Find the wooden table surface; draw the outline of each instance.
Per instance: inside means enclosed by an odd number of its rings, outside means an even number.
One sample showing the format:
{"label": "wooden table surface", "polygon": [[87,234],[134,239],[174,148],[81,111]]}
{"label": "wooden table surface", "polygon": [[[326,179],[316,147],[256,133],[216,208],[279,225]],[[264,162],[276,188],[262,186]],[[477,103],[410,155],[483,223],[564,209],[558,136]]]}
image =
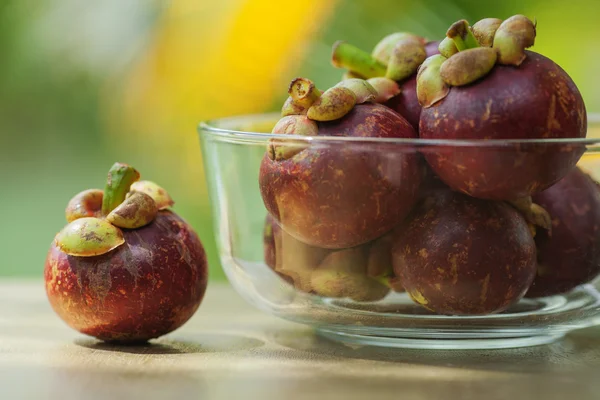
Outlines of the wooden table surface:
{"label": "wooden table surface", "polygon": [[133,348],[108,346],[74,332],[55,316],[46,300],[42,282],[0,281],[0,399],[57,399],[209,399],[347,399],[388,398],[407,400],[418,399],[470,400],[519,399],[600,399],[600,328],[594,328],[578,331],[551,345],[522,349],[483,351],[443,351],[395,350],[371,347],[352,348],[317,337],[310,328],[283,321],[257,311],[247,304],[227,285],[211,284],[205,301],[193,319],[181,329],[157,341],[151,346]]}

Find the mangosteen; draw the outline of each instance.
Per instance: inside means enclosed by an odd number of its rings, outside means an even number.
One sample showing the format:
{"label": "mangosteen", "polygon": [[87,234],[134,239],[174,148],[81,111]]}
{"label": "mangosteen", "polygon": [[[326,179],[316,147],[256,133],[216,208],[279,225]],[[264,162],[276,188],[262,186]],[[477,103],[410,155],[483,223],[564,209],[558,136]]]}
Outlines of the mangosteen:
{"label": "mangosteen", "polygon": [[355,76],[367,79],[371,82],[378,77],[386,77],[397,82],[400,89],[397,94],[387,100],[384,104],[397,112],[409,121],[414,129],[418,131],[421,109],[416,92],[416,77],[417,69],[426,58],[439,53],[437,41],[429,41],[419,36],[410,33],[398,32],[384,37],[375,47],[371,54],[343,41],[336,42],[333,47],[332,58],[333,65],[340,68],[345,68]]}
{"label": "mangosteen", "polygon": [[536,276],[531,287],[527,293],[526,297],[541,297],[565,293],[580,285],[591,281],[600,274],[600,189],[595,181],[587,174],[577,167],[550,188],[534,196],[534,201],[549,212],[552,220],[552,230],[538,229],[535,239],[538,252],[538,267]]}
{"label": "mangosteen", "polygon": [[[300,241],[312,246],[330,249],[344,249],[370,242],[383,235],[403,220],[417,200],[423,169],[421,161],[416,151],[398,152],[394,144],[370,142],[369,138],[416,138],[416,133],[407,121],[389,108],[372,101],[378,92],[366,81],[358,79],[346,81],[322,93],[308,80],[300,78],[293,81],[290,87],[290,98],[284,106],[283,117],[272,130],[278,137],[270,140],[267,153],[261,164],[259,178],[260,191],[267,210],[287,233]],[[297,140],[298,136],[335,136],[361,138],[366,140],[342,142],[315,142]],[[299,115],[290,114],[294,110],[304,110]],[[294,133],[294,138],[285,137]]]}
{"label": "mangosteen", "polygon": [[274,271],[276,264],[276,247],[275,236],[279,235],[280,227],[272,217],[267,213],[263,230],[263,246],[264,260],[266,265]]}
{"label": "mangosteen", "polygon": [[391,238],[389,234],[372,242],[353,248],[334,251],[307,245],[294,238],[281,229],[273,218],[268,215],[265,221],[263,243],[265,262],[277,275],[300,291],[326,297],[338,298],[343,297],[348,297],[356,301],[375,301],[385,297],[390,288],[398,291],[402,290],[398,280],[394,279],[391,258]]}
{"label": "mangosteen", "polygon": [[399,292],[404,290],[398,278],[394,276],[391,256],[392,236],[389,232],[388,234],[371,242],[354,248],[332,251],[327,256],[312,274],[312,287],[315,293],[327,297],[346,297],[359,302],[371,302],[381,300],[392,290]]}
{"label": "mangosteen", "polygon": [[105,341],[128,343],[141,342],[164,335],[182,326],[198,309],[206,290],[208,273],[206,256],[201,241],[191,227],[184,220],[169,209],[173,202],[165,190],[151,181],[138,181],[140,174],[133,167],[117,162],[110,170],[104,191],[97,189],[87,190],[75,196],[66,208],[66,219],[70,223],[57,234],[47,255],[44,272],[46,292],[52,308],[71,327],[83,333]]}
{"label": "mangosteen", "polygon": [[[417,80],[417,93],[422,109],[419,129],[420,137],[427,139],[475,140],[483,142],[480,146],[442,144],[425,152],[427,161],[436,174],[452,189],[479,198],[511,201],[530,196],[549,187],[566,175],[576,164],[585,150],[584,145],[540,142],[545,139],[585,138],[587,129],[586,110],[581,94],[573,81],[565,71],[551,59],[525,49],[535,44],[536,25],[526,17],[518,15],[505,20],[486,19],[471,27],[464,19],[452,25],[440,47],[442,54],[429,57],[420,67]],[[520,140],[520,142],[494,145],[485,145],[486,140]]]}
{"label": "mangosteen", "polygon": [[535,276],[536,270],[536,250],[534,241],[527,222],[514,208],[503,202],[476,199],[450,190],[438,190],[424,200],[395,232],[392,254],[394,271],[399,276],[406,291],[415,302],[438,314],[457,315],[482,315],[502,312],[517,302],[524,296]]}
{"label": "mangosteen", "polygon": [[393,231],[370,243],[366,271],[367,276],[378,281],[396,292],[404,292],[404,288],[400,279],[394,274],[392,258]]}
{"label": "mangosteen", "polygon": [[267,215],[264,226],[263,243],[265,262],[280,278],[293,285],[299,290],[303,292],[309,293],[313,292],[310,282],[312,273],[330,252],[329,250],[308,245],[296,239],[281,229],[278,222],[270,215]]}

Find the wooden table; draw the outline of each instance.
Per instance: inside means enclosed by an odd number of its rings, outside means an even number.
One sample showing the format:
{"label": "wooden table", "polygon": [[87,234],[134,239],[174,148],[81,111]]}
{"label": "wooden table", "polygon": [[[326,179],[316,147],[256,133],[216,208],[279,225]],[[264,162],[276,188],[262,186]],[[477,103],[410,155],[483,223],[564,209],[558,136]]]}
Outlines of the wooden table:
{"label": "wooden table", "polygon": [[47,304],[42,282],[0,281],[0,399],[46,399],[51,400],[94,399],[285,399],[367,399],[371,398],[468,400],[519,399],[600,399],[600,328],[579,331],[552,345],[523,349],[486,351],[439,351],[395,350],[367,347],[351,348],[316,337],[310,328],[282,321],[252,309],[227,285],[212,284],[203,305],[191,321],[179,330],[159,340],[152,346],[131,348],[108,346],[74,332],[62,323]]}

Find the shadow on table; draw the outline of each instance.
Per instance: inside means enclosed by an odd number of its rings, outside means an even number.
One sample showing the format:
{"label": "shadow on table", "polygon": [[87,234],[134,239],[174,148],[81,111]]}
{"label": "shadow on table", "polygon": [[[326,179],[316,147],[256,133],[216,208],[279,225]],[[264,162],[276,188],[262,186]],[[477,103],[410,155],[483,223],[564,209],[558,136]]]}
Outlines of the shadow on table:
{"label": "shadow on table", "polygon": [[139,354],[182,354],[205,353],[216,353],[242,351],[248,350],[264,346],[265,343],[261,340],[243,336],[219,333],[200,333],[189,337],[184,338],[172,337],[174,338],[166,337],[144,343],[129,344],[109,343],[103,342],[93,339],[77,339],[74,343],[79,346],[94,350]]}
{"label": "shadow on table", "polygon": [[[372,346],[352,347],[322,338],[309,328],[281,331],[269,332],[269,338],[281,346],[304,353],[307,359],[313,360],[339,358],[347,358],[406,364],[423,365],[470,369],[481,369],[490,371],[527,373],[592,371],[600,369],[600,327],[595,327],[573,332],[561,340],[548,345],[498,350],[440,350],[398,349]],[[293,358],[299,358],[298,353],[294,352]]]}

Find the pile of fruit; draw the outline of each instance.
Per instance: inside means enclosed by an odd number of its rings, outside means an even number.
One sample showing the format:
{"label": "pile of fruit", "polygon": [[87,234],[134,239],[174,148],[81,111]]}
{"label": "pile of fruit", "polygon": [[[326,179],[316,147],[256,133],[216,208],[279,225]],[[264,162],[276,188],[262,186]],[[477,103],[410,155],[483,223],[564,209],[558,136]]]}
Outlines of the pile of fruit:
{"label": "pile of fruit", "polygon": [[[430,41],[410,33],[396,33],[383,38],[370,54],[342,41],[333,45],[332,64],[346,70],[341,82],[322,92],[309,79],[294,78],[273,135],[260,168],[259,186],[268,214],[264,232],[265,262],[280,276],[300,291],[326,297],[343,297],[358,301],[378,301],[391,291],[406,292],[417,303],[436,313],[452,315],[482,315],[501,312],[525,297],[541,297],[564,293],[600,275],[600,188],[577,164],[586,148],[576,142],[545,139],[584,139],[587,131],[586,108],[577,87],[565,71],[553,61],[527,49],[535,43],[536,23],[519,14],[503,21],[489,17],[472,25],[462,19],[451,26],[442,42]],[[340,136],[354,139],[339,141],[299,141],[300,136]],[[430,140],[426,141],[385,141],[378,138]]]}

